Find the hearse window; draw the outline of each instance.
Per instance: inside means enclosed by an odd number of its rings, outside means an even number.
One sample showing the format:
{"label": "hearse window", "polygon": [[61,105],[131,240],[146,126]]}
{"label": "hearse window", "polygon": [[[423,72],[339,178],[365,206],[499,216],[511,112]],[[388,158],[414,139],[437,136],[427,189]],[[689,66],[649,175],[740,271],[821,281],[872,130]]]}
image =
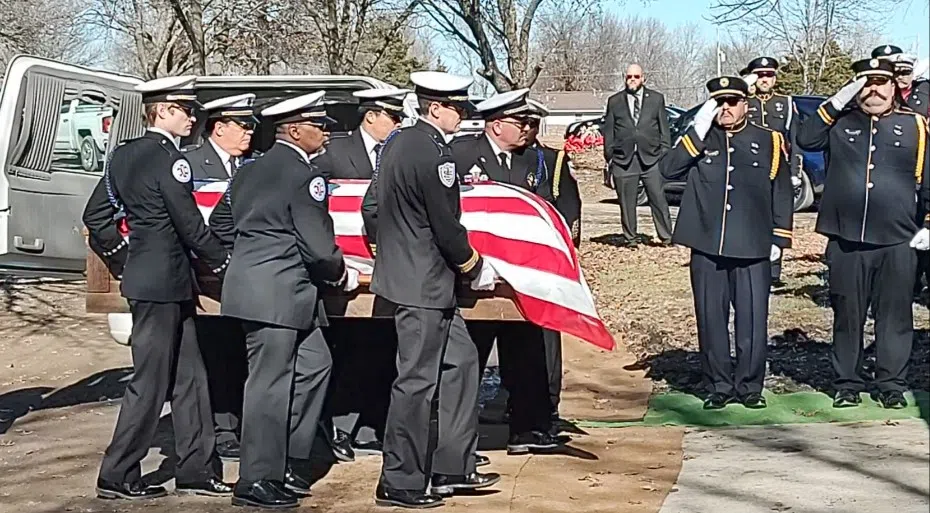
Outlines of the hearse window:
{"label": "hearse window", "polygon": [[[24,85],[22,117],[14,122],[18,127],[10,156],[9,174],[48,181],[52,172],[101,172],[107,150],[113,142],[137,136],[141,133],[141,99],[138,93],[124,92],[88,82],[67,79],[36,72],[27,73]],[[120,117],[119,112],[134,113]]]}

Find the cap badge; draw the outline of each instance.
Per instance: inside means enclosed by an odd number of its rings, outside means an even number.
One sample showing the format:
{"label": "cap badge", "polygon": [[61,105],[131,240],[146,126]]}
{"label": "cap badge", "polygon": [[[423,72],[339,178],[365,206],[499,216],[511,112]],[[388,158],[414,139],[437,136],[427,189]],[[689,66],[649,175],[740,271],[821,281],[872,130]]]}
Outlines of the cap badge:
{"label": "cap badge", "polygon": [[726,87],[729,86],[729,82],[728,78],[725,77],[720,79],[720,84],[722,87]]}
{"label": "cap badge", "polygon": [[887,54],[891,54],[892,52],[892,50],[890,46],[886,45],[886,46],[884,49],[884,53]]}
{"label": "cap badge", "polygon": [[876,59],[871,59],[869,62],[869,66],[874,69],[878,67],[879,65],[879,61]]}
{"label": "cap badge", "polygon": [[765,58],[764,57],[761,61],[761,63],[764,67],[764,65],[768,65],[768,60]]}

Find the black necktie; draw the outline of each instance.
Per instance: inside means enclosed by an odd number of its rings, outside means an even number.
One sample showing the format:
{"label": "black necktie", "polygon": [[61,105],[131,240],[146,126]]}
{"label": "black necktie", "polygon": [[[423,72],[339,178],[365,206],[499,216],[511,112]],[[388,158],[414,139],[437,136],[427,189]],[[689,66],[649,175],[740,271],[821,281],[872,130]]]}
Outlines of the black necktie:
{"label": "black necktie", "polygon": [[632,114],[635,125],[638,121],[640,114],[640,101],[638,95],[634,94],[633,97],[633,110]]}
{"label": "black necktie", "polygon": [[501,167],[509,171],[510,169],[508,165],[508,157],[506,153],[505,152],[501,152],[498,156],[499,156],[500,162]]}

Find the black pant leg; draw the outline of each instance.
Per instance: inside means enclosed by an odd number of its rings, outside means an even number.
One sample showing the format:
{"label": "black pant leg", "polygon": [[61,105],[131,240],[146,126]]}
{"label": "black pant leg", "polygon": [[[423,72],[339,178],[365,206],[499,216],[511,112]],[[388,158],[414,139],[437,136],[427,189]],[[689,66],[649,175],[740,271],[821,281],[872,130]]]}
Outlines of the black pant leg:
{"label": "black pant leg", "polygon": [[442,362],[442,374],[439,390],[439,434],[436,449],[433,456],[433,473],[452,475],[465,475],[475,471],[475,461],[474,454],[477,449],[478,435],[478,399],[479,377],[478,351],[470,337],[464,321],[457,311],[450,326],[449,339]]}
{"label": "black pant leg", "polygon": [[695,307],[699,344],[705,388],[710,393],[716,392],[729,394],[734,392],[733,368],[730,353],[729,330],[730,292],[728,282],[729,265],[726,258],[707,255],[696,251],[691,251],[690,274]]}
{"label": "black pant leg", "polygon": [[140,461],[147,455],[155,436],[157,426],[171,381],[175,354],[181,334],[181,308],[179,303],[155,303],[144,301],[128,300],[133,321],[131,337],[131,349],[134,372],[125,390],[112,440],[105,452],[99,475],[101,479],[117,483],[138,481],[141,476]]}
{"label": "black pant leg", "polygon": [[320,328],[316,328],[308,332],[299,332],[294,365],[290,413],[290,433],[288,447],[288,457],[303,460],[309,459],[324,403],[332,369],[332,360],[329,347]]}
{"label": "black pant leg", "polygon": [[733,302],[735,321],[735,342],[736,354],[735,387],[737,394],[742,395],[762,391],[766,368],[767,340],[768,342],[767,327],[771,278],[770,262],[767,258],[753,261],[741,260],[730,274],[730,292]]}
{"label": "black pant leg", "polygon": [[874,295],[873,312],[875,316],[876,362],[875,383],[880,391],[905,390],[908,362],[911,354],[914,332],[912,302],[912,292],[918,253],[907,242],[881,249],[882,255],[874,280]]}
{"label": "black pant leg", "polygon": [[[661,241],[670,241],[672,236],[672,226],[669,208],[664,192],[663,180],[660,171],[658,163],[648,166],[642,165],[642,173],[641,177],[649,203],[657,235]],[[639,160],[638,154],[633,160]]]}
{"label": "black pant leg", "polygon": [[501,324],[498,333],[498,349],[503,366],[504,361],[510,362],[511,380],[509,385],[511,413],[510,420],[510,434],[524,433],[533,430],[548,431],[551,425],[548,378],[543,331],[541,327],[525,322],[509,322]]}
{"label": "black pant leg", "polygon": [[872,270],[871,263],[874,257],[872,251],[857,243],[839,240],[831,240],[828,244],[828,252],[830,263],[830,273],[829,286],[831,304],[834,312],[833,333],[833,365],[836,376],[833,387],[837,389],[845,389],[860,392],[865,390],[864,371],[863,328],[871,297]]}
{"label": "black pant leg", "polygon": [[245,348],[245,336],[240,320],[221,316],[206,315],[195,317],[195,325],[208,380],[210,401],[217,444],[238,441],[241,421],[244,388],[248,373],[248,361]]}
{"label": "black pant leg", "polygon": [[438,411],[434,412],[434,406],[438,399],[442,362],[454,314],[453,310],[436,310],[402,306],[396,306],[395,323],[398,337],[397,378],[393,384],[383,447],[381,481],[387,488],[407,490],[425,490],[431,473],[431,458],[436,444]]}
{"label": "black pant leg", "polygon": [[622,234],[627,238],[632,240],[637,234],[637,193],[641,175],[640,163],[638,158],[633,158],[629,164],[623,165],[616,163],[611,163],[611,170],[618,199],[620,205]]}
{"label": "black pant leg", "polygon": [[291,391],[293,386],[298,330],[251,322],[244,322],[249,363],[249,375],[246,382],[240,455],[239,480],[245,484],[263,480],[283,481],[287,457],[290,426]]}
{"label": "black pant leg", "polygon": [[193,302],[186,302],[181,304],[181,334],[175,364],[175,378],[171,404],[176,453],[178,458],[175,474],[176,481],[183,484],[201,482],[212,476],[214,472],[211,466],[215,448],[215,433],[213,427],[213,417],[210,403],[208,379],[197,337],[195,322],[196,307]]}
{"label": "black pant leg", "polygon": [[552,413],[557,414],[559,408],[562,383],[562,342],[561,333],[554,330],[544,329],[544,338],[549,389],[549,396]]}

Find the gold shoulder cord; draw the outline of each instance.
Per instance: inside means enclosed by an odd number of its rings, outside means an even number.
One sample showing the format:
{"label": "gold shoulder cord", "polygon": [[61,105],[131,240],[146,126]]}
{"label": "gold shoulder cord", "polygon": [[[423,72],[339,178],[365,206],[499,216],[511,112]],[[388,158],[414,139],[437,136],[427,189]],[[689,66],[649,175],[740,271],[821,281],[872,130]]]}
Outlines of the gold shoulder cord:
{"label": "gold shoulder cord", "polygon": [[552,188],[553,197],[557,199],[559,195],[559,185],[560,181],[562,164],[564,159],[565,154],[565,150],[560,150],[558,153],[555,165]]}

